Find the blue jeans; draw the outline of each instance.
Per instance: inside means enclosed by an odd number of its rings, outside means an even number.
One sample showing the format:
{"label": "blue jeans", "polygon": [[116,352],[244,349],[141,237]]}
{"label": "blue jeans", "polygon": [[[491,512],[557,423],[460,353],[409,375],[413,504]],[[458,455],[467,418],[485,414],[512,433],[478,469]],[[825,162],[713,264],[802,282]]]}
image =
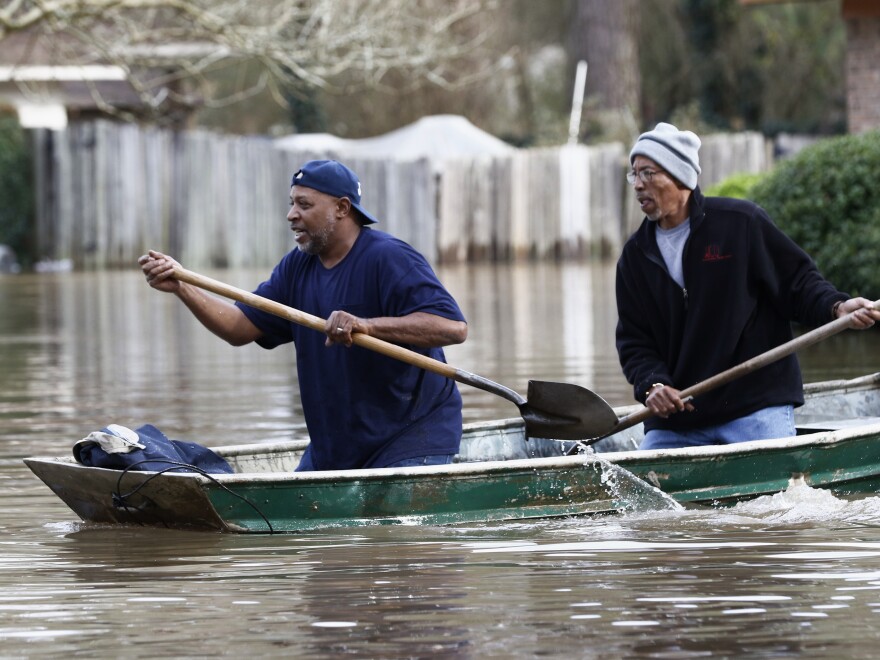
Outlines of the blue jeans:
{"label": "blue jeans", "polygon": [[683,431],[672,431],[660,429],[648,430],[639,449],[660,449],[736,443],[759,439],[769,439],[796,436],[794,424],[793,405],[784,405],[765,408],[723,424],[709,426],[698,429]]}
{"label": "blue jeans", "polygon": [[[451,463],[455,455],[453,454],[445,454],[441,455],[429,455],[405,459],[388,465],[372,467],[414,467],[432,465],[443,465]],[[307,447],[302,456],[298,465],[295,470],[296,472],[317,471],[312,461],[309,447]]]}
{"label": "blue jeans", "polygon": [[401,460],[382,467],[414,467],[434,465],[444,465],[452,463],[455,454],[443,454],[441,455],[428,455]]}

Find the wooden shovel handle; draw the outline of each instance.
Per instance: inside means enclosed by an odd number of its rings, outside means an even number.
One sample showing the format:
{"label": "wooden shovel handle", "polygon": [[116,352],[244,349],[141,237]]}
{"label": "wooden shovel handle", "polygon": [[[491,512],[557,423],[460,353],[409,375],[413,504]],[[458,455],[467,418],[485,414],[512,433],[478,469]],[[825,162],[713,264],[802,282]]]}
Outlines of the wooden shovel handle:
{"label": "wooden shovel handle", "polygon": [[[817,328],[722,372],[680,391],[681,399],[700,395],[730,382],[781,359],[799,350],[810,346],[851,327],[853,311],[846,315]],[[610,433],[614,433],[631,427],[655,415],[648,407],[644,408],[621,419]],[[880,309],[880,299],[872,303],[874,309]]]}
{"label": "wooden shovel handle", "polygon": [[[243,303],[247,305],[323,333],[325,329],[325,320],[294,308],[185,269],[179,267],[174,269],[174,277],[181,281]],[[354,344],[398,360],[452,379],[458,379],[460,374],[455,368],[445,363],[383,340],[361,333],[352,333],[352,340]]]}

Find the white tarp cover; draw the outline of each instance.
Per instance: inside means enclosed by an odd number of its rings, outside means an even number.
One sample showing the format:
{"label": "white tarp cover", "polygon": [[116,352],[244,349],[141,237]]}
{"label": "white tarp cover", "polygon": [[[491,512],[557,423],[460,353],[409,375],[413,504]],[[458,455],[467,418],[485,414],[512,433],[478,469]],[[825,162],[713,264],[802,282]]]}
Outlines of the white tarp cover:
{"label": "white tarp cover", "polygon": [[513,147],[477,127],[464,117],[455,115],[435,115],[422,118],[411,124],[383,135],[362,139],[345,139],[326,133],[296,134],[276,139],[275,144],[280,148],[293,151],[324,152],[356,158],[375,158],[405,160],[417,160],[423,158],[431,160],[506,155],[514,151]]}

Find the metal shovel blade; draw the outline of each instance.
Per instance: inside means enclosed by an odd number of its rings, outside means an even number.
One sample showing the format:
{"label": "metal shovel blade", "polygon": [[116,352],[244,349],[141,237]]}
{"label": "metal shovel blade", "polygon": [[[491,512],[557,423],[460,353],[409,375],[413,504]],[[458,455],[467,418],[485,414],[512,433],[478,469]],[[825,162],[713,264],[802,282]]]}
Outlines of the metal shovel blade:
{"label": "metal shovel blade", "polygon": [[591,439],[607,433],[615,427],[618,418],[609,404],[596,394],[575,384],[541,381],[529,381],[527,402],[519,407],[525,422],[527,435],[531,437],[566,440],[576,440]]}

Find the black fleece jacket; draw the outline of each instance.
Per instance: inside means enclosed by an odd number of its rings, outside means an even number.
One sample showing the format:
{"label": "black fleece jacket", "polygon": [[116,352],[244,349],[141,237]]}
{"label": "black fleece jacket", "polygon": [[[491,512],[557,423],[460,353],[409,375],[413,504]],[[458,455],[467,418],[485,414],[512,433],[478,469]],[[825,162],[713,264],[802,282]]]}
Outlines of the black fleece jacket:
{"label": "black fleece jacket", "polygon": [[[832,320],[833,303],[849,299],[822,277],[811,258],[775,226],[762,208],[748,201],[726,198],[705,197],[697,187],[690,200],[690,234],[682,256],[685,287],[681,287],[670,277],[655,239],[656,223],[646,219],[625,244],[617,266],[616,291],[619,318],[616,333],[617,350],[625,376],[633,386],[636,400],[645,402],[647,390],[656,382],[684,389],[792,339],[792,321],[816,327]],[[725,422],[772,405],[803,405],[803,386],[797,358],[792,355],[694,399],[695,412],[679,412],[664,420],[655,416],[645,422],[646,429],[686,430]]]}

